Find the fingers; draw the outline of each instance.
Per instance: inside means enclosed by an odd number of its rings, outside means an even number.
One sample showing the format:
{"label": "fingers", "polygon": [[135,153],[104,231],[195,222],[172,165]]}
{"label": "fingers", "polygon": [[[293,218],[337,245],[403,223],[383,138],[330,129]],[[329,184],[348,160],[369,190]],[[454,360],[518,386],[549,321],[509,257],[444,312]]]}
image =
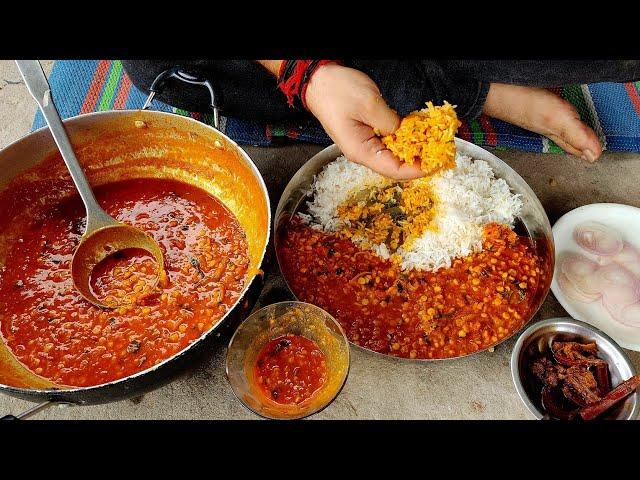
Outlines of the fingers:
{"label": "fingers", "polygon": [[345,136],[343,142],[337,142],[341,147],[344,154],[350,160],[363,165],[387,177],[398,180],[407,180],[421,177],[425,174],[415,165],[408,165],[402,162],[398,159],[387,149],[383,145],[379,137],[375,135],[371,127],[361,124],[354,127],[350,133]]}
{"label": "fingers", "polygon": [[398,180],[406,180],[418,178],[425,175],[418,167],[406,164],[394,156],[384,145],[381,140],[374,132],[385,135],[395,132],[400,124],[400,119],[396,112],[388,107],[382,96],[378,94],[369,98],[362,112],[361,118],[362,122],[353,126],[355,132],[350,138],[354,140],[353,144],[345,137],[346,146],[345,154],[350,160],[363,165],[387,177]]}
{"label": "fingers", "polygon": [[418,166],[401,163],[389,150],[385,149],[379,151],[375,154],[376,158],[372,159],[366,158],[362,164],[385,176],[397,180],[410,180],[422,177],[424,173]]}
{"label": "fingers", "polygon": [[553,132],[545,134],[565,151],[590,163],[595,162],[600,156],[602,152],[602,147],[596,133],[582,121],[576,113],[574,117],[559,120],[557,128]]}
{"label": "fingers", "polygon": [[400,118],[395,111],[388,107],[382,96],[378,94],[377,96],[373,96],[366,102],[366,106],[363,112],[362,122],[372,127],[382,135],[387,135],[396,131],[400,124]]}
{"label": "fingers", "polygon": [[583,155],[581,151],[575,148],[568,143],[561,137],[557,136],[558,135],[549,134],[548,137],[552,141],[566,152],[572,155],[579,157]]}
{"label": "fingers", "polygon": [[560,137],[571,148],[565,150],[588,162],[592,163],[596,161],[602,153],[602,147],[596,133],[582,121],[576,113],[576,117],[567,120],[560,128]]}

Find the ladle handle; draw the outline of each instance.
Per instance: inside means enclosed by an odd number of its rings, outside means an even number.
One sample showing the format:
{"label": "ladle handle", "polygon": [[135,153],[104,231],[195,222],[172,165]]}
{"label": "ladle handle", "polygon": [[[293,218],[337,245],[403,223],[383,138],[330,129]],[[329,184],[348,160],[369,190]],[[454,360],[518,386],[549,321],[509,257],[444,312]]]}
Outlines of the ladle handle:
{"label": "ladle handle", "polygon": [[105,213],[98,203],[89,184],[82,168],[79,163],[72,147],[61,119],[53,101],[50,87],[40,63],[38,60],[15,60],[18,68],[29,91],[38,104],[48,124],[50,131],[68,169],[78,191],[84,203],[87,213],[87,232],[103,226],[113,224],[114,220]]}
{"label": "ladle handle", "polygon": [[17,415],[7,415],[0,417],[0,421],[13,420],[23,420],[35,415],[44,410],[52,406],[57,405],[73,405],[69,402],[51,401],[46,401],[41,403],[37,404],[23,412],[22,412]]}

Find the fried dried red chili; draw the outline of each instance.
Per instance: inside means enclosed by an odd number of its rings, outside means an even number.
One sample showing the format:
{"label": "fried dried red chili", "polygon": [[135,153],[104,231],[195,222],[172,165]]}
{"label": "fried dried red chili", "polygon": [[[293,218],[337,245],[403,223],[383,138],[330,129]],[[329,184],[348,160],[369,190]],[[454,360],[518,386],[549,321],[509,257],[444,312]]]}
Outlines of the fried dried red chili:
{"label": "fried dried red chili", "polygon": [[632,377],[611,390],[611,382],[607,362],[597,356],[598,350],[596,343],[563,342],[557,340],[551,344],[551,348],[529,364],[531,372],[541,385],[541,394],[542,406],[551,417],[562,420],[573,420],[579,418],[586,420],[592,420],[603,414],[636,390],[640,384],[640,376]]}

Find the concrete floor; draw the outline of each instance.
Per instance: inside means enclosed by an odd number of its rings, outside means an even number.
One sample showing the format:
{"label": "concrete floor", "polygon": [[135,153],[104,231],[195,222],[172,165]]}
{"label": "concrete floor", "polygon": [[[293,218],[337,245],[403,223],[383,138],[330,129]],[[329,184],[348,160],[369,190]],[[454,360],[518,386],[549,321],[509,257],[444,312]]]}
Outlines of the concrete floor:
{"label": "concrete floor", "polygon": [[[486,352],[458,360],[421,364],[382,357],[353,348],[351,370],[345,388],[333,404],[313,418],[322,419],[533,419],[519,399],[511,380],[509,358],[515,339],[499,345],[492,353]],[[596,165],[588,165],[579,160],[559,155],[500,152],[499,156],[517,170],[538,195],[548,214],[552,224],[564,213],[581,205],[597,202],[618,202],[640,207],[640,190],[637,185],[640,168],[640,154],[606,154]],[[255,419],[234,397],[224,375],[225,344],[221,340],[219,345],[172,383],[136,399],[89,407],[52,408],[39,414],[37,418],[50,419]],[[35,108],[12,61],[0,61],[0,149],[29,132]],[[264,175],[275,207],[280,193],[290,177],[304,161],[321,148],[313,145],[299,144],[267,149],[246,147]],[[270,270],[265,290],[259,303],[266,304],[288,297],[275,267]],[[534,320],[567,315],[551,293]],[[0,415],[22,411],[34,404],[0,395]],[[636,367],[640,371],[640,353],[628,352]],[[44,63],[48,73],[53,63],[49,61]],[[278,169],[266,167],[278,164]]]}

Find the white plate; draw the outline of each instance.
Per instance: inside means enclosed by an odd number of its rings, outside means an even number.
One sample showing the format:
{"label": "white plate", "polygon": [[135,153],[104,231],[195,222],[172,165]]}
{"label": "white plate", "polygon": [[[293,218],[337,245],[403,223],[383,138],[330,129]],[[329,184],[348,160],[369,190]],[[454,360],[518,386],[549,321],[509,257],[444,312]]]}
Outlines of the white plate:
{"label": "white plate", "polygon": [[556,252],[555,270],[551,286],[551,290],[565,310],[573,317],[593,325],[606,333],[623,347],[631,350],[640,351],[640,328],[629,327],[614,320],[604,308],[600,300],[588,304],[569,299],[560,289],[557,282],[557,276],[559,272],[559,258],[569,252],[579,253],[594,260],[597,258],[578,246],[573,237],[573,232],[576,226],[587,221],[595,221],[613,228],[622,234],[622,239],[640,249],[640,208],[621,204],[607,203],[598,203],[583,206],[570,211],[559,219],[552,228]]}

